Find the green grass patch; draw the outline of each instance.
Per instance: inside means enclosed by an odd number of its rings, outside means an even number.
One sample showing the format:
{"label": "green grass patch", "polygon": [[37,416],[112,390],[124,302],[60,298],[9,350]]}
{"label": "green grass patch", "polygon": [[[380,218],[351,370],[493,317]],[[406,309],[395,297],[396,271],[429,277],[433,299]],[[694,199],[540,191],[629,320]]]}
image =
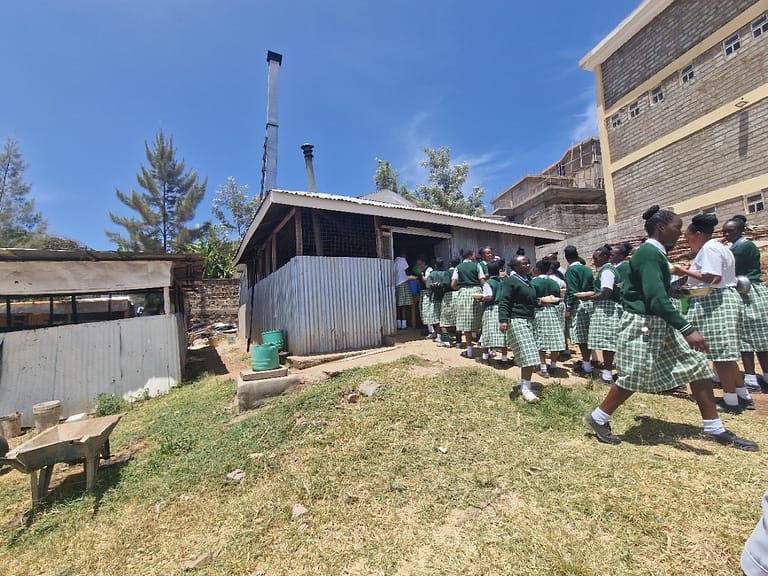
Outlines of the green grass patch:
{"label": "green grass patch", "polygon": [[[135,453],[130,462],[100,471],[95,494],[83,495],[84,479],[80,473],[66,478],[29,525],[7,525],[29,505],[28,478],[14,471],[0,476],[0,503],[5,527],[0,534],[0,561],[9,574],[179,574],[182,562],[208,550],[213,557],[198,574],[712,574],[736,573],[742,544],[755,524],[766,479],[764,457],[706,443],[698,435],[699,419],[695,404],[671,397],[636,395],[616,414],[614,429],[628,439],[618,448],[599,444],[581,424],[581,417],[598,403],[606,391],[601,387],[547,385],[537,406],[509,400],[507,393],[516,382],[488,369],[452,369],[433,374],[423,359],[409,357],[393,364],[350,370],[323,383],[280,398],[234,422],[230,410],[235,383],[210,376],[179,388],[166,396],[141,403],[127,413],[112,435],[112,453]],[[765,420],[751,414],[726,424],[768,446]],[[377,395],[349,403],[349,395],[366,379],[385,385]],[[226,473],[239,468],[247,474],[240,484],[225,483]],[[310,510],[295,520],[290,512],[297,503]]]}

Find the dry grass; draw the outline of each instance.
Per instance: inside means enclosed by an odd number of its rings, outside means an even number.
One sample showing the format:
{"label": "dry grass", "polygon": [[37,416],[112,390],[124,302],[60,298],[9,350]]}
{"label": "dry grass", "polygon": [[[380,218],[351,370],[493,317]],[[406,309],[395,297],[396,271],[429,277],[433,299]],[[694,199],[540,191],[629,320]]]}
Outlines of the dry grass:
{"label": "dry grass", "polygon": [[[616,417],[614,426],[627,440],[618,448],[600,444],[581,426],[580,417],[602,397],[603,389],[586,385],[574,389],[549,385],[540,405],[530,406],[507,399],[510,380],[485,370],[463,369],[434,375],[415,357],[399,363],[350,371],[325,383],[275,401],[234,425],[228,425],[232,384],[208,377],[130,411],[114,433],[113,451],[140,450],[127,465],[100,471],[97,494],[84,497],[81,473],[61,485],[30,525],[3,529],[0,562],[6,574],[179,574],[182,562],[208,550],[213,558],[198,574],[590,574],[735,574],[743,544],[758,518],[760,498],[768,483],[764,456],[713,445],[698,438],[699,422],[695,404],[676,398],[637,395]],[[28,481],[21,473],[0,474],[0,519],[5,525],[29,505]],[[725,424],[768,447],[766,420],[747,414]],[[366,378],[386,385],[380,394],[349,404],[345,395]],[[240,485],[225,484],[224,475],[237,467],[247,472]],[[293,521],[290,513],[297,503],[310,511]]]}

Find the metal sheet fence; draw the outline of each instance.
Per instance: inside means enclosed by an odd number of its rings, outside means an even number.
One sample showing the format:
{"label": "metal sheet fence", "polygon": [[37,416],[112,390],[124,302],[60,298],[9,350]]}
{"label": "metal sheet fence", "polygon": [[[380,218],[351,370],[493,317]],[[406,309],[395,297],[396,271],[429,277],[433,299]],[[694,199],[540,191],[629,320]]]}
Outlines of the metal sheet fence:
{"label": "metal sheet fence", "polygon": [[184,321],[181,315],[162,315],[5,333],[0,350],[0,414],[8,414],[18,410],[23,413],[22,426],[33,426],[32,406],[38,403],[53,400],[60,400],[62,404],[62,417],[92,409],[97,395],[103,393],[121,396],[142,396],[145,392],[153,396],[166,391],[180,381],[186,348]]}
{"label": "metal sheet fence", "polygon": [[287,347],[292,353],[299,355],[318,354],[380,346],[384,336],[396,332],[394,278],[393,262],[386,259],[297,256],[284,266],[254,286],[254,305],[251,317],[252,341],[261,342],[261,332],[271,330],[282,330],[286,333]]}

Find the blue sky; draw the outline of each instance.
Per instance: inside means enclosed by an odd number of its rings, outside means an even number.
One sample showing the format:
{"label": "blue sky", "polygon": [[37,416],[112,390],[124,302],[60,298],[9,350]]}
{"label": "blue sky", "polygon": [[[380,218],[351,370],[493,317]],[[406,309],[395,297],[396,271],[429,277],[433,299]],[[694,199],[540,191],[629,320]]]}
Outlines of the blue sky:
{"label": "blue sky", "polygon": [[372,192],[376,157],[390,161],[408,187],[426,182],[426,172],[419,165],[425,147],[450,146],[453,159],[471,164],[466,193],[476,184],[485,188],[486,202],[523,175],[537,172],[557,160],[569,145],[596,133],[594,75],[578,68],[578,61],[639,4],[639,0],[543,1],[391,0],[387,3],[344,0],[4,0],[0,49],[5,56],[0,103],[0,139],[18,139],[35,199],[53,233],[74,238],[97,250],[115,249],[103,232],[113,228],[107,213],[133,214],[115,198],[115,188],[129,192],[144,158],[144,141],[152,141],[160,128],[172,136],[180,158],[209,180],[206,196],[195,218],[199,222],[211,219],[210,204],[216,189],[229,175],[258,194],[266,116],[267,49],[284,54],[279,83],[279,124],[278,189],[307,189],[301,143],[314,143],[317,191],[354,196]]}

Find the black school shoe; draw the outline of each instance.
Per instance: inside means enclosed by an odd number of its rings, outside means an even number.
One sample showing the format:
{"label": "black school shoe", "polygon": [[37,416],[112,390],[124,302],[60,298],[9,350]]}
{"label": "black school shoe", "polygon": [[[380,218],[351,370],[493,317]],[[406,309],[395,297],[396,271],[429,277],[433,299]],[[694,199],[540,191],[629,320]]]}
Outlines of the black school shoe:
{"label": "black school shoe", "polygon": [[620,437],[612,433],[610,422],[603,425],[596,422],[590,413],[583,417],[583,423],[595,433],[599,441],[609,444],[614,445],[621,443]]}
{"label": "black school shoe", "polygon": [[744,410],[754,410],[756,409],[754,401],[752,398],[748,399],[747,399],[740,397],[738,398],[739,406]]}
{"label": "black school shoe", "polygon": [[717,434],[704,433],[704,438],[718,443],[724,445],[733,446],[734,448],[746,451],[758,451],[759,449],[758,445],[754,442],[750,440],[736,436],[733,432],[726,430],[723,433]]}
{"label": "black school shoe", "polygon": [[717,399],[715,403],[717,411],[723,413],[728,413],[736,415],[742,414],[744,407],[743,408],[740,401],[737,405],[729,405],[722,399]]}

